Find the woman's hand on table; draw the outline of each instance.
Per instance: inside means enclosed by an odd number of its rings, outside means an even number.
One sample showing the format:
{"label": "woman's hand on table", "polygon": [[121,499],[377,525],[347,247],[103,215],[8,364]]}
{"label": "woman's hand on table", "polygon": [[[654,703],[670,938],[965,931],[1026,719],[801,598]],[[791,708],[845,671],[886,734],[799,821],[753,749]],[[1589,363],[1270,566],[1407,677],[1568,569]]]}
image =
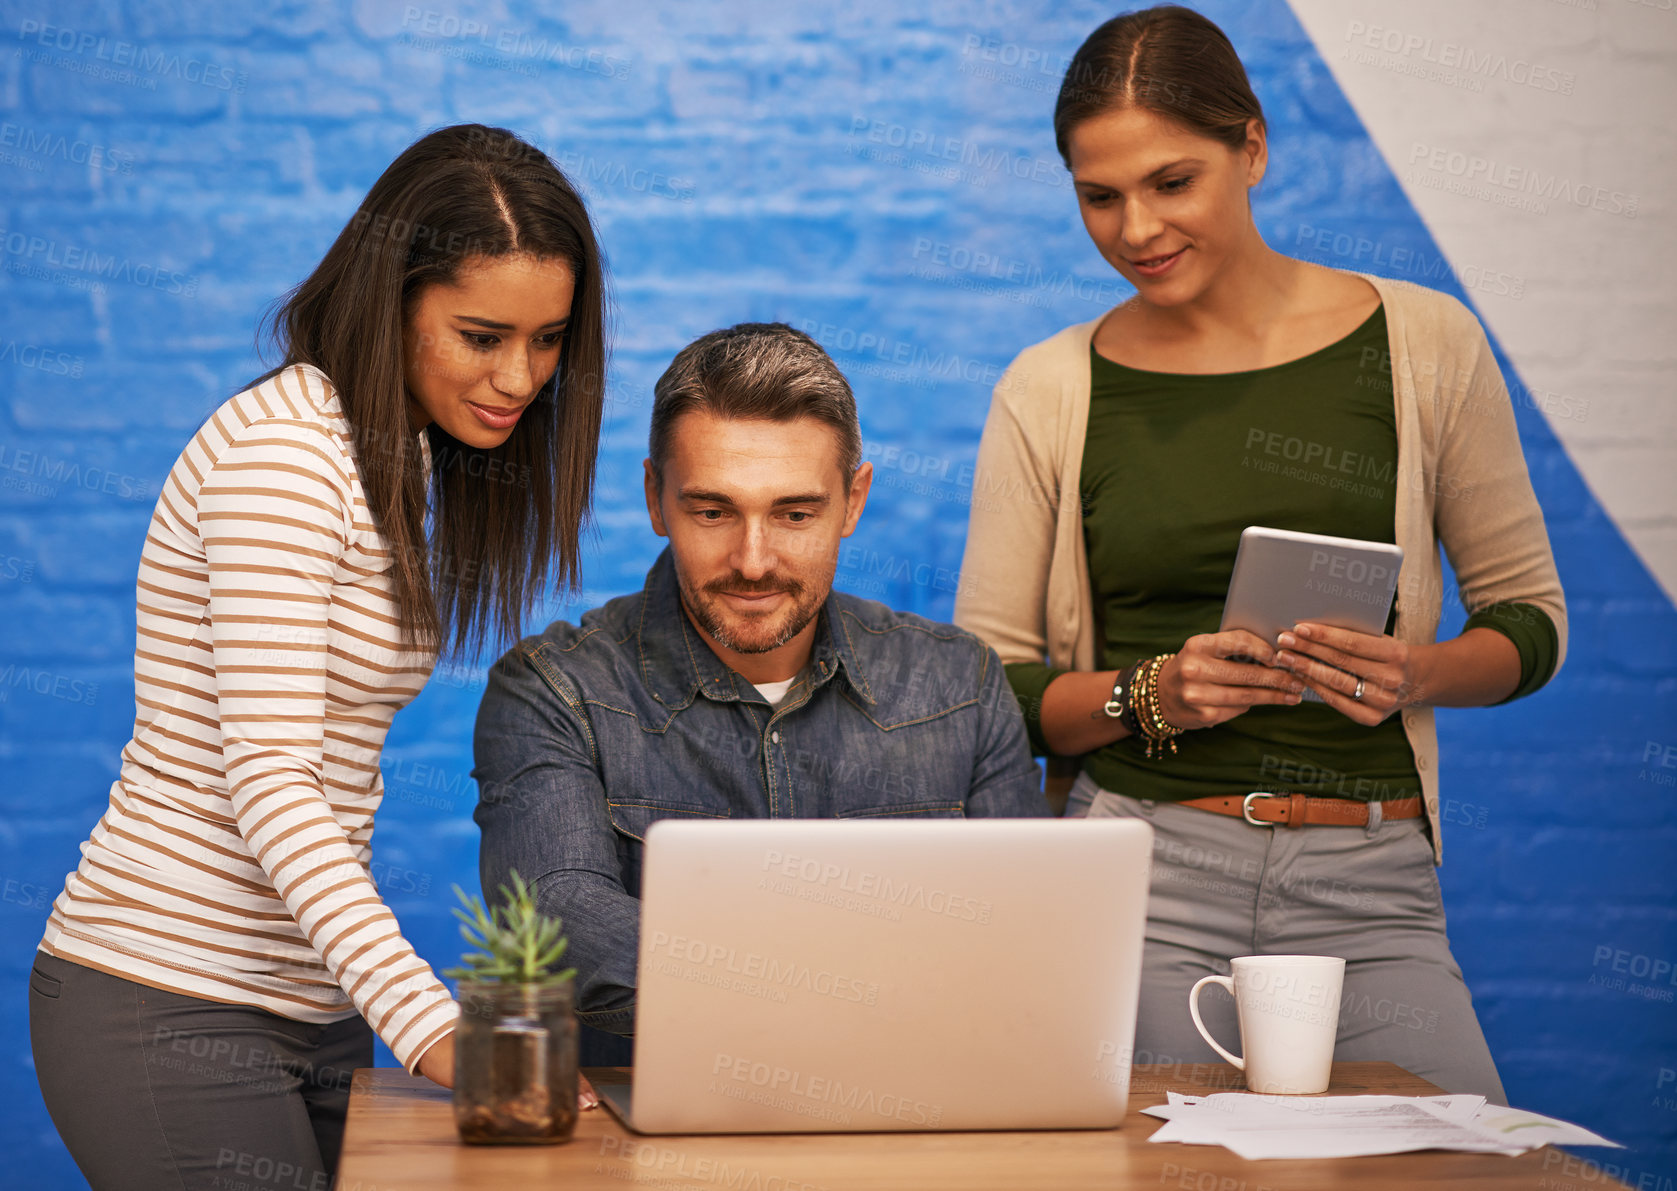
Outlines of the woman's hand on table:
{"label": "woman's hand on table", "polygon": [[454,1035],[451,1031],[433,1044],[419,1060],[418,1071],[420,1075],[445,1088],[452,1088],[454,1083]]}
{"label": "woman's hand on table", "polygon": [[1167,723],[1185,729],[1205,728],[1231,720],[1256,705],[1299,703],[1305,684],[1300,679],[1272,665],[1277,651],[1255,634],[1242,629],[1192,636],[1162,668],[1159,675],[1160,709]]}
{"label": "woman's hand on table", "polygon": [[[452,1031],[434,1044],[419,1060],[418,1069],[419,1074],[444,1088],[452,1088],[454,1083],[454,1036]],[[578,1074],[578,1109],[584,1111],[595,1108],[599,1105],[598,1095],[586,1077]]]}
{"label": "woman's hand on table", "polygon": [[1275,663],[1299,677],[1331,707],[1364,726],[1377,726],[1397,710],[1419,701],[1418,655],[1410,646],[1390,636],[1371,635],[1310,622],[1300,622],[1291,633],[1281,633]]}

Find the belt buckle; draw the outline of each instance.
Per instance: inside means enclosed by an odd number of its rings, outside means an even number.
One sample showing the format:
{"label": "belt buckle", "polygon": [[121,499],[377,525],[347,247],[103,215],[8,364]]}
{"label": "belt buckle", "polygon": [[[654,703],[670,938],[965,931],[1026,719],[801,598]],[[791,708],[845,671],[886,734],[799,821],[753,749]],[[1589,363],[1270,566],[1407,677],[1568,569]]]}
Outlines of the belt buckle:
{"label": "belt buckle", "polygon": [[1254,818],[1251,810],[1252,800],[1258,798],[1285,798],[1287,795],[1281,795],[1270,792],[1251,792],[1244,796],[1241,806],[1242,817],[1245,821],[1254,826],[1274,828],[1277,824],[1260,820]]}

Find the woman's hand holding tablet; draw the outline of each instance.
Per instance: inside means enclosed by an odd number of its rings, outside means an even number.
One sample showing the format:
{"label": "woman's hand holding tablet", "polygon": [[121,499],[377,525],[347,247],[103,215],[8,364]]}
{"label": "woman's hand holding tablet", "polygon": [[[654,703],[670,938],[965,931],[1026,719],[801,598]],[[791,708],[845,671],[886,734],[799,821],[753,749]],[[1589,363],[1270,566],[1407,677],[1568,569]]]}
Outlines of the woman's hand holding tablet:
{"label": "woman's hand holding tablet", "polygon": [[1409,645],[1390,636],[1368,634],[1313,622],[1300,622],[1292,631],[1279,634],[1280,651],[1275,654],[1274,664],[1298,676],[1331,707],[1363,725],[1374,726],[1420,697],[1416,658]]}
{"label": "woman's hand holding tablet", "polygon": [[1279,667],[1277,649],[1244,628],[1191,636],[1159,673],[1159,687],[1165,720],[1184,729],[1206,728],[1230,720],[1258,704],[1298,704],[1308,683]]}
{"label": "woman's hand holding tablet", "polygon": [[1390,612],[1403,555],[1395,544],[1251,526],[1242,532],[1222,619],[1222,632],[1241,629],[1274,647],[1251,658],[1290,671],[1306,681],[1305,700],[1326,702],[1359,723],[1372,726],[1412,699],[1414,679],[1408,646],[1382,633]]}

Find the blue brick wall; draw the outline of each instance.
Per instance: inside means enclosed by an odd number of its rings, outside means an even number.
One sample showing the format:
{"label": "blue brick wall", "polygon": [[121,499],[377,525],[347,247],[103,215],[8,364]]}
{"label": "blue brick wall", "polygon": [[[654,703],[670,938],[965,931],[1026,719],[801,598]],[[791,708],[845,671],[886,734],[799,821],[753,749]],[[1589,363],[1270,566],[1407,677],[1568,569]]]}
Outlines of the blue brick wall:
{"label": "blue brick wall", "polygon": [[[1060,62],[1110,9],[1086,4],[693,5],[507,1],[479,7],[316,0],[259,8],[194,0],[0,0],[0,526],[0,984],[10,991],[0,1017],[1,1143],[18,1186],[80,1186],[34,1090],[23,981],[47,908],[104,802],[132,711],[133,575],[157,486],[201,418],[260,369],[251,338],[265,306],[309,271],[382,167],[424,129],[466,119],[511,125],[550,150],[589,195],[613,269],[617,305],[615,362],[583,592],[549,609],[566,617],[637,584],[659,545],[645,526],[639,474],[652,381],[677,348],[707,329],[745,319],[786,319],[822,340],[853,379],[878,480],[868,514],[840,561],[841,586],[936,618],[952,613],[973,460],[993,378],[1020,347],[1098,313],[1127,293],[1084,237],[1048,124]],[[1541,696],[1503,709],[1441,714],[1450,855],[1443,874],[1453,939],[1514,1103],[1586,1122],[1630,1144],[1629,1182],[1677,1175],[1676,899],[1677,617],[1532,408],[1520,408],[1521,432],[1572,606],[1572,659]],[[1240,48],[1273,123],[1272,167],[1257,208],[1270,243],[1290,252],[1322,227],[1439,254],[1314,49],[1280,0],[1206,3]],[[469,741],[482,667],[445,666],[391,732],[376,854],[382,887],[419,951],[441,967],[459,951],[448,909],[450,883],[476,884]]]}

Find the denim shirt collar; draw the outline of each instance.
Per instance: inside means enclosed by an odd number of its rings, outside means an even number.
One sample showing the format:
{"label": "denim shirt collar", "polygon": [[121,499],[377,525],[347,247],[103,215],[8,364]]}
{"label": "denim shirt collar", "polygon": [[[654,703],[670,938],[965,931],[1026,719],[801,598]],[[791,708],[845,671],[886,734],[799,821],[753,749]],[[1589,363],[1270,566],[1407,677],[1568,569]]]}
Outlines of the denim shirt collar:
{"label": "denim shirt collar", "polygon": [[[756,696],[750,684],[722,661],[689,621],[682,606],[671,550],[667,546],[648,572],[636,631],[641,681],[660,703],[673,710],[685,707],[699,694],[715,702],[738,702],[743,693]],[[813,691],[841,672],[857,697],[870,706],[876,701],[867,681],[842,611],[840,594],[830,591],[818,616],[815,641],[806,673]]]}

